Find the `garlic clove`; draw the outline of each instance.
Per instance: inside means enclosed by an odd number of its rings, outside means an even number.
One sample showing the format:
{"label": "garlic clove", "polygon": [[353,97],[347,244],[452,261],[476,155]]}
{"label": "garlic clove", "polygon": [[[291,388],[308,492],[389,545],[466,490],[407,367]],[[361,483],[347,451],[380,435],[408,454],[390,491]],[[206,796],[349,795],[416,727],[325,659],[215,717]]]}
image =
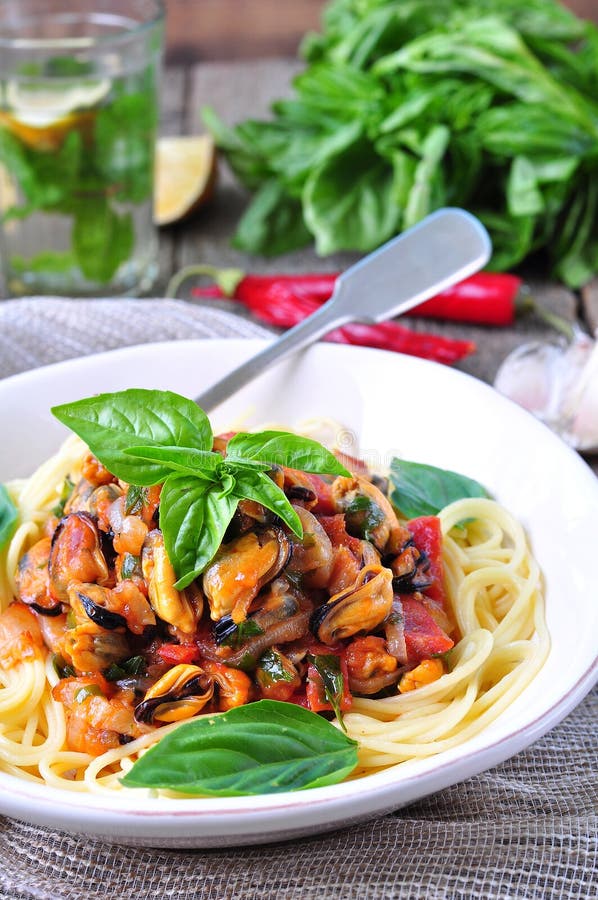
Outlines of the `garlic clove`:
{"label": "garlic clove", "polygon": [[579,451],[598,448],[598,344],[587,335],[577,329],[571,342],[558,338],[545,342],[530,342],[515,349],[504,361],[498,370],[494,384],[496,389],[532,413]]}

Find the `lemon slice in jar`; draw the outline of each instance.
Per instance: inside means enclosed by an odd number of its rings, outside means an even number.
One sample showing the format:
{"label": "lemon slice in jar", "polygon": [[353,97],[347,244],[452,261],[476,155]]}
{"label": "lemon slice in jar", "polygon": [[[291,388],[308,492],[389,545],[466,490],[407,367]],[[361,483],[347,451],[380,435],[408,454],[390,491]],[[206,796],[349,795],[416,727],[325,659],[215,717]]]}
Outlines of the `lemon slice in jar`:
{"label": "lemon slice in jar", "polygon": [[156,148],[154,211],[154,221],[159,226],[168,225],[186,218],[211,198],[215,184],[217,171],[215,146],[211,137],[207,135],[186,137],[166,137],[158,140]]}
{"label": "lemon slice in jar", "polygon": [[111,86],[109,79],[85,79],[81,83],[48,79],[12,80],[6,83],[0,116],[0,124],[6,127],[26,145],[35,149],[52,151],[59,149],[67,134],[74,129],[78,129],[85,135],[90,135],[95,117],[95,109],[110,92]]}

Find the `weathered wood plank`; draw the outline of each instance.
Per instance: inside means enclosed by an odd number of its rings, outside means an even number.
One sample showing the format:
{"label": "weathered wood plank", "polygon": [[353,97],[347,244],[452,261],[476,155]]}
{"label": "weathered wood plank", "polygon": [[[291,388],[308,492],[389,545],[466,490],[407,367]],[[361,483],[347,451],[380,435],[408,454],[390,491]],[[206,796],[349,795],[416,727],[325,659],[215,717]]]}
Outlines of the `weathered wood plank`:
{"label": "weathered wood plank", "polygon": [[[319,28],[320,17],[326,0],[252,0],[166,0],[167,12],[167,51],[170,62],[194,62],[201,59],[234,59],[293,54],[306,30]],[[595,0],[565,0],[565,4],[581,15],[598,21],[598,5]]]}

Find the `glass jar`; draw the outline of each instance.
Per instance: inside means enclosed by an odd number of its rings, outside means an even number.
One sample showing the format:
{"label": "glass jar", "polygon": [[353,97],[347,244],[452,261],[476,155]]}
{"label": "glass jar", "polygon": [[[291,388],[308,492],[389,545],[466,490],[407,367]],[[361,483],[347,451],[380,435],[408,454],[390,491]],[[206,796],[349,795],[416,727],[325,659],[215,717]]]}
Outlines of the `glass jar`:
{"label": "glass jar", "polygon": [[164,8],[160,0],[0,0],[0,248],[6,291],[10,297],[26,294],[58,294],[78,296],[132,295],[149,290],[157,274],[157,239],[152,219],[155,140],[158,116],[158,78],[163,39]]}

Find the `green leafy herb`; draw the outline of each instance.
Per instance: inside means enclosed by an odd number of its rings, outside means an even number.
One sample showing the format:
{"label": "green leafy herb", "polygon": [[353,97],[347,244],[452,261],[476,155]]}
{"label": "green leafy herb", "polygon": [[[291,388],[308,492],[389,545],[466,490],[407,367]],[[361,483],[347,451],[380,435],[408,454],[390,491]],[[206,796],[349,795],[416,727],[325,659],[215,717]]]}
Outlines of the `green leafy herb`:
{"label": "green leafy herb", "polygon": [[203,113],[205,122],[239,179],[256,195],[238,225],[234,246],[251,253],[278,254],[302,245],[312,236],[321,255],[347,249],[367,252],[440,206],[463,205],[481,218],[490,230],[494,248],[493,268],[510,268],[540,248],[546,249],[558,276],[576,288],[598,271],[598,107],[598,28],[580,19],[555,0],[393,0],[331,0],[324,9],[322,34],[308,34],[301,49],[308,65],[294,81],[293,97],[274,103],[270,121],[246,120],[229,129],[209,107]]}
{"label": "green leafy herb", "polygon": [[74,694],[74,699],[76,703],[81,704],[85,702],[89,697],[96,696],[102,696],[102,689],[96,684],[89,684],[77,689]]}
{"label": "green leafy herb", "polygon": [[71,665],[67,664],[61,654],[53,654],[52,659],[52,665],[59,678],[76,677],[76,671]]}
{"label": "green leafy herb", "polygon": [[176,446],[212,450],[212,432],[207,416],[193,401],[168,391],[154,391],[142,389],[130,389],[118,393],[102,394],[53,408],[51,413],[85,441],[94,455],[116,476],[129,483],[146,486],[163,482],[170,472],[169,467],[152,462],[134,460],[124,455],[123,451],[141,441],[153,446]]}
{"label": "green leafy herb", "polygon": [[66,503],[70,496],[74,487],[74,484],[70,477],[66,476],[63,483],[58,503],[52,510],[53,515],[59,518],[63,516]]}
{"label": "green leafy herb", "polygon": [[131,213],[119,214],[110,206],[106,197],[86,198],[76,206],[72,235],[73,247],[78,264],[85,278],[102,283],[108,283],[121,264],[130,257],[134,244],[134,227]]}
{"label": "green leafy herb", "polygon": [[134,574],[142,575],[141,562],[141,558],[132,554],[127,552],[128,553],[123,554],[120,572],[121,579],[123,580],[130,579]]}
{"label": "green leafy herb", "polygon": [[146,496],[146,491],[140,485],[129,485],[125,498],[125,512],[127,515],[139,513],[143,506]]}
{"label": "green leafy herb", "polygon": [[213,436],[207,416],[193,401],[171,392],[133,389],[116,393],[99,395],[53,408],[54,415],[83,439],[97,458],[114,474],[130,484],[125,503],[132,509],[143,500],[143,487],[161,483],[160,524],[167,553],[177,575],[176,588],[183,589],[203,571],[217,552],[240,499],[254,500],[274,512],[298,537],[302,536],[301,521],[284,493],[266,473],[275,463],[312,472],[348,474],[332,453],[311,439],[276,431],[235,435],[228,444],[226,458],[212,450]]}
{"label": "green leafy herb", "polygon": [[269,684],[273,684],[281,681],[290,682],[294,681],[294,676],[285,665],[280,653],[272,649],[268,649],[260,658],[258,664],[257,678],[260,685]]}
{"label": "green leafy herb", "polygon": [[357,763],[357,744],[321,717],[298,706],[277,701],[261,700],[216,716],[203,716],[183,725],[164,737],[137,761],[121,781],[127,787],[165,788],[184,793],[214,796],[237,796],[284,792],[325,786],[339,782],[353,770]]}
{"label": "green leafy herb", "polygon": [[118,664],[114,663],[110,665],[104,673],[105,677],[108,681],[117,681],[123,679],[140,675],[144,673],[146,669],[146,664],[143,656],[134,656]]}
{"label": "green leafy herb", "polygon": [[18,517],[18,511],[9,494],[5,486],[0,483],[0,550],[9,542],[16,528]]}
{"label": "green leafy herb", "polygon": [[249,618],[236,624],[232,631],[222,643],[227,646],[237,649],[250,637],[260,635],[264,633],[262,628],[253,619]]}
{"label": "green leafy herb", "polygon": [[392,461],[389,476],[393,487],[390,498],[394,506],[408,519],[426,515],[435,515],[447,505],[457,500],[470,497],[489,497],[488,493],[483,486],[473,479],[457,473],[432,466],[394,458]]}
{"label": "green leafy herb", "polygon": [[350,524],[352,533],[356,530],[363,539],[370,540],[373,532],[384,520],[385,516],[381,508],[370,498],[364,495],[357,495],[347,507],[346,512],[347,520]]}
{"label": "green leafy herb", "polygon": [[278,464],[308,472],[333,474],[346,476],[350,474],[331,452],[314,440],[281,431],[267,431],[255,433],[238,433],[227,444],[227,457],[231,459],[252,459],[267,462],[273,465]]}
{"label": "green leafy herb", "polygon": [[323,654],[319,655],[310,655],[309,660],[314,666],[322,681],[325,697],[331,705],[340,724],[345,729],[341,708],[341,702],[345,688],[343,676],[340,665],[340,658],[333,654]]}

